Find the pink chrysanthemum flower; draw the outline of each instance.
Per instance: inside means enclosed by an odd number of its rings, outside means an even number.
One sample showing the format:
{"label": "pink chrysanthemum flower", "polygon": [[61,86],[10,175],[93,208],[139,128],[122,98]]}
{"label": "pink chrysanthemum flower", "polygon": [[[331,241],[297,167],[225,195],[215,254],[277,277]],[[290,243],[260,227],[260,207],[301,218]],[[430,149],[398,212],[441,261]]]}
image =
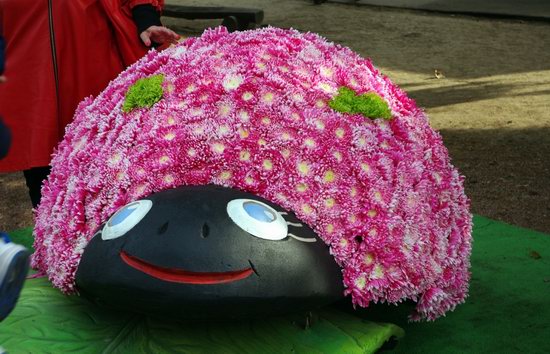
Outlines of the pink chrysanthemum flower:
{"label": "pink chrysanthemum flower", "polygon": [[[451,164],[440,135],[431,129],[426,116],[405,93],[377,71],[370,62],[344,47],[330,43],[315,34],[271,28],[230,34],[220,27],[161,52],[152,51],[120,75],[95,99],[87,98],[81,103],[52,160],[52,172],[43,189],[43,199],[36,215],[34,267],[46,273],[55,286],[68,293],[74,292],[74,277],[84,248],[98,226],[124,204],[158,191],[183,185],[218,184],[254,193],[292,211],[324,240],[343,271],[345,291],[356,305],[367,306],[372,300],[396,303],[408,298],[419,302],[412,319],[435,319],[465,300],[468,288],[471,242],[471,216],[461,177]],[[138,79],[162,77],[162,97],[149,107],[122,110],[128,90]],[[386,107],[387,117],[369,117],[367,100],[373,98]]]}

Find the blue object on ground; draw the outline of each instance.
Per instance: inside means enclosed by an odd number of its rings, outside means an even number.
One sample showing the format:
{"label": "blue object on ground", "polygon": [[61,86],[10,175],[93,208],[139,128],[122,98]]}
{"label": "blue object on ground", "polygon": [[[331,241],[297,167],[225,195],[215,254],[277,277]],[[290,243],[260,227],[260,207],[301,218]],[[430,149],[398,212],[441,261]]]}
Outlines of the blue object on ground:
{"label": "blue object on ground", "polygon": [[7,234],[0,232],[0,321],[7,317],[16,304],[23,286],[29,267],[29,259],[30,253],[25,247],[11,242]]}

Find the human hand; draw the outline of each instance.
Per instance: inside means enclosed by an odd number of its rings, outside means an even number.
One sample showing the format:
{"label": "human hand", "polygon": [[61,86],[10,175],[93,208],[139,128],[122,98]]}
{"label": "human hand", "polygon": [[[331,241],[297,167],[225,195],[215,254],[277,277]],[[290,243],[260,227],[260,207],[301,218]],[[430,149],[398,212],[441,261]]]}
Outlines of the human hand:
{"label": "human hand", "polygon": [[168,44],[176,44],[180,36],[173,31],[165,27],[161,26],[151,26],[140,34],[140,38],[147,47],[151,46],[151,42],[155,42],[161,45]]}
{"label": "human hand", "polygon": [[0,75],[0,83],[3,83],[7,81],[7,79],[4,75]]}

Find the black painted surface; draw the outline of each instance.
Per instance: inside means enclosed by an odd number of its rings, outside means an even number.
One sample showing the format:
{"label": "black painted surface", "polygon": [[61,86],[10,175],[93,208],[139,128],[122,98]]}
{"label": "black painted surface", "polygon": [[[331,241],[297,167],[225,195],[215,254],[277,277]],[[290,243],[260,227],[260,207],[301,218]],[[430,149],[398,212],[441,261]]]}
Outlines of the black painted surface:
{"label": "black painted surface", "polygon": [[[192,187],[188,186],[161,192],[146,198],[154,202],[152,209],[132,230],[117,239],[104,241],[99,233],[92,239],[85,249],[76,277],[77,288],[81,294],[95,302],[119,309],[183,319],[230,319],[282,314],[313,309],[335,301],[344,295],[340,267],[336,264],[325,243],[305,224],[301,227],[289,226],[289,232],[304,238],[317,238],[317,242],[307,243],[288,237],[279,241],[264,240],[253,236],[244,231],[227,216],[226,207],[229,200],[245,198],[259,200],[282,212],[282,208],[254,195],[227,188],[212,186]],[[246,278],[228,283],[199,285],[168,282],[153,277],[129,266],[120,257],[121,250],[125,252],[160,267],[197,272],[227,272],[251,268],[252,263],[255,272]],[[301,223],[291,212],[283,216],[288,222]]]}

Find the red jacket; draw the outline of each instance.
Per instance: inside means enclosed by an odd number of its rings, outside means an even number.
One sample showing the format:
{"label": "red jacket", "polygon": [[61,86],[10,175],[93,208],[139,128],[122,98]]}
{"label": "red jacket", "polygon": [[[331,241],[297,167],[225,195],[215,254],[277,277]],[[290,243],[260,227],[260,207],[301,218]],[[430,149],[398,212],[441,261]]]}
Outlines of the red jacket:
{"label": "red jacket", "polygon": [[7,157],[0,161],[0,172],[14,171],[48,165],[54,148],[64,135],[64,128],[72,119],[78,103],[85,97],[97,94],[128,65],[140,58],[148,49],[141,43],[131,16],[131,8],[141,4],[152,4],[160,10],[163,0],[0,0],[2,11],[1,25],[6,42],[6,65],[5,72],[8,82],[0,85],[0,113],[12,131],[12,145]]}

